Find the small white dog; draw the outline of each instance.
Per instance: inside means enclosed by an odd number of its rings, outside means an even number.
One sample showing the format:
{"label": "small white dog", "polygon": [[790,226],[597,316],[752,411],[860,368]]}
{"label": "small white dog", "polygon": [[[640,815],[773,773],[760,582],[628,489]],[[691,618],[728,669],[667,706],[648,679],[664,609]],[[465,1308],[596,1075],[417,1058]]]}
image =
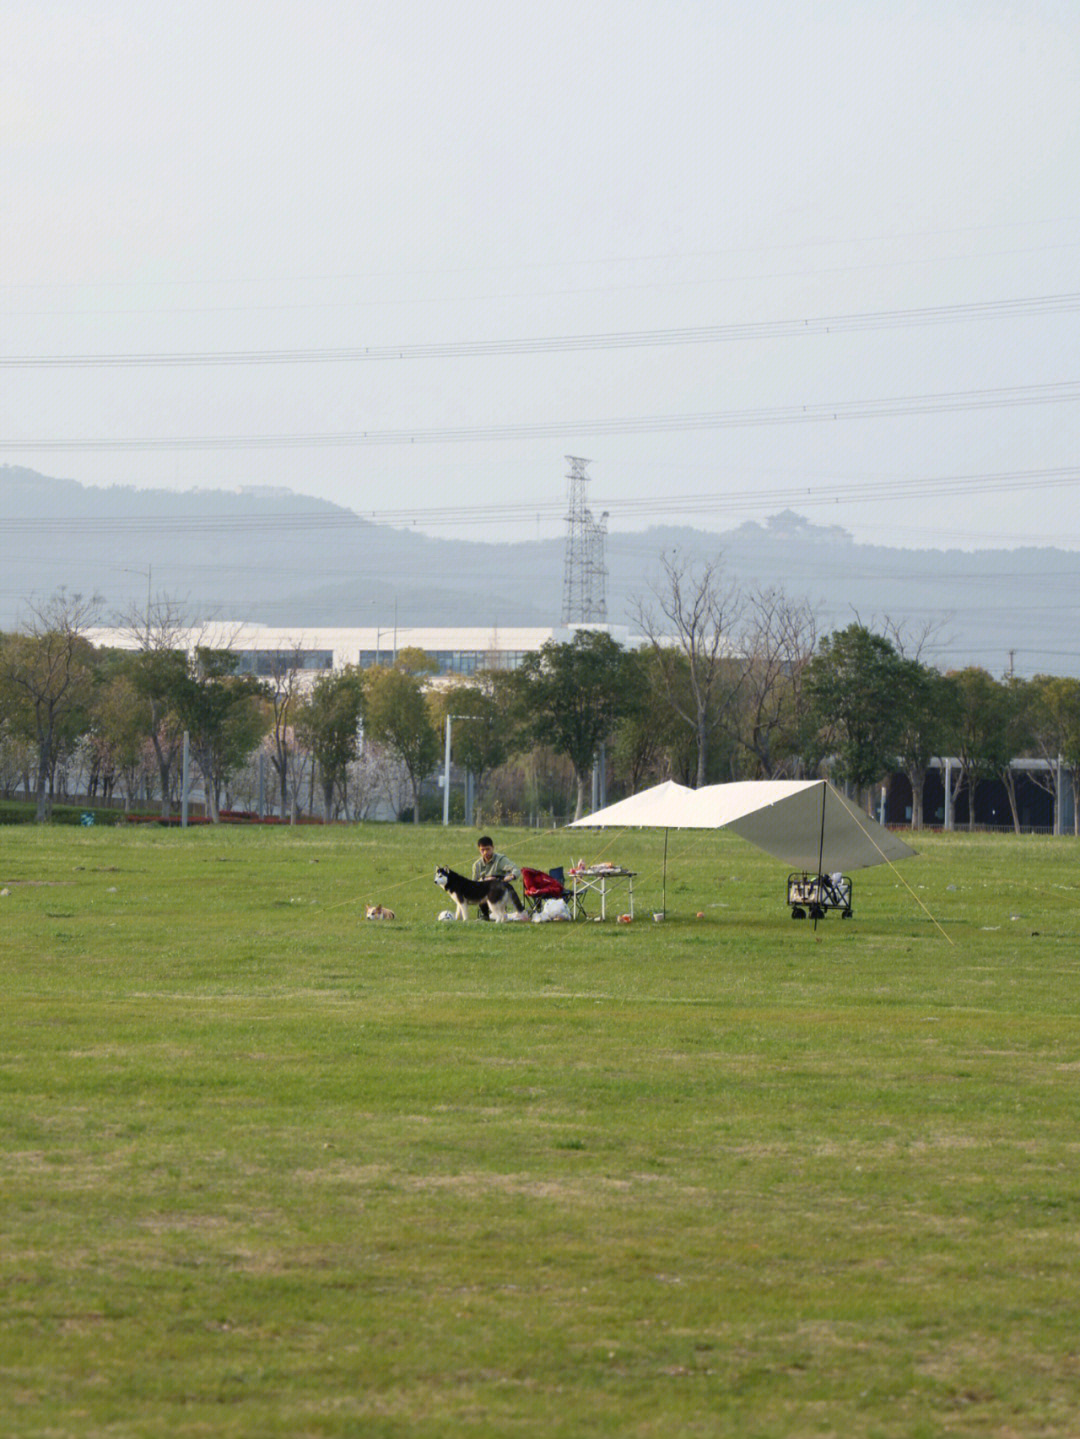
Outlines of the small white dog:
{"label": "small white dog", "polygon": [[396,916],[395,912],[379,904],[369,905],[366,909],[365,918],[368,920],[394,920]]}

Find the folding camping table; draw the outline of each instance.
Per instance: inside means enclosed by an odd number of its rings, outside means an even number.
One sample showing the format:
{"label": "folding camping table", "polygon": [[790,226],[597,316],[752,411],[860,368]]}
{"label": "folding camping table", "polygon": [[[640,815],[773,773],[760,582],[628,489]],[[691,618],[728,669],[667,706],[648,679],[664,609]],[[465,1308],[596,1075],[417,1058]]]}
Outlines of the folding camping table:
{"label": "folding camping table", "polygon": [[583,907],[583,896],[590,891],[598,893],[600,897],[600,919],[606,919],[606,901],[609,885],[616,889],[625,883],[627,891],[628,912],[632,920],[634,914],[633,895],[633,880],[637,873],[616,865],[606,864],[597,864],[589,866],[580,865],[570,870],[572,882],[572,914],[576,920],[580,901]]}

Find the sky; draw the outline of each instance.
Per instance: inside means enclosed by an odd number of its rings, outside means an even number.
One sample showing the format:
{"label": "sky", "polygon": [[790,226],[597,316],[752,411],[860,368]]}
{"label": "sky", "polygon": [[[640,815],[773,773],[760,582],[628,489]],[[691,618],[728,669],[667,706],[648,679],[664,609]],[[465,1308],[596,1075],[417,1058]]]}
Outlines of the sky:
{"label": "sky", "polygon": [[1080,549],[1080,199],[1080,7],[1072,0],[752,0],[551,0],[543,7],[478,2],[465,9],[410,0],[147,4],[0,0],[0,461],[91,484],[176,489],[282,486],[393,524],[496,542],[564,534],[570,455],[588,459],[588,503],[616,531],[675,521],[721,531],[789,509],[875,544],[963,549],[1052,543]]}

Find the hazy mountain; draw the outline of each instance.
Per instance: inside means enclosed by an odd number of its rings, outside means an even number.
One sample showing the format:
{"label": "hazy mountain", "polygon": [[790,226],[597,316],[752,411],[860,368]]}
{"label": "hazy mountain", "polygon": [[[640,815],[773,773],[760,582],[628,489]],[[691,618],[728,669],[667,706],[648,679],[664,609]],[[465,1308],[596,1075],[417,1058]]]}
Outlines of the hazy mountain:
{"label": "hazy mountain", "polygon": [[[8,466],[0,468],[0,523],[4,558],[0,626],[14,626],[29,599],[45,600],[63,585],[69,592],[101,595],[104,622],[153,593],[182,601],[192,618],[212,616],[301,628],[322,625],[541,625],[559,622],[562,604],[564,549],[563,540],[494,543],[429,537],[410,530],[375,525],[336,505],[281,489],[173,491],[90,487]],[[725,570],[745,587],[776,587],[814,606],[822,633],[859,617],[868,624],[890,619],[915,633],[936,624],[934,660],[945,665],[980,664],[993,671],[1080,673],[1080,644],[1074,636],[1080,553],[1054,549],[964,551],[906,550],[856,544],[841,527],[816,525],[790,512],[720,534],[673,526],[607,536],[607,615],[613,623],[629,623],[637,600],[658,580],[662,553],[721,559]]]}

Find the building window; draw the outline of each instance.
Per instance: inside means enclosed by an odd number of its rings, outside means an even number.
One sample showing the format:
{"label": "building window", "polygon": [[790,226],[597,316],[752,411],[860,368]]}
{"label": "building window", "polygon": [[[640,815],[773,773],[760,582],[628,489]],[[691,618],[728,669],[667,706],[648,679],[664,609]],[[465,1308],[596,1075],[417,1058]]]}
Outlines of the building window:
{"label": "building window", "polygon": [[293,670],[312,671],[330,670],[333,666],[333,652],[329,650],[237,650],[237,674],[253,674],[263,677],[273,677],[283,675]]}

